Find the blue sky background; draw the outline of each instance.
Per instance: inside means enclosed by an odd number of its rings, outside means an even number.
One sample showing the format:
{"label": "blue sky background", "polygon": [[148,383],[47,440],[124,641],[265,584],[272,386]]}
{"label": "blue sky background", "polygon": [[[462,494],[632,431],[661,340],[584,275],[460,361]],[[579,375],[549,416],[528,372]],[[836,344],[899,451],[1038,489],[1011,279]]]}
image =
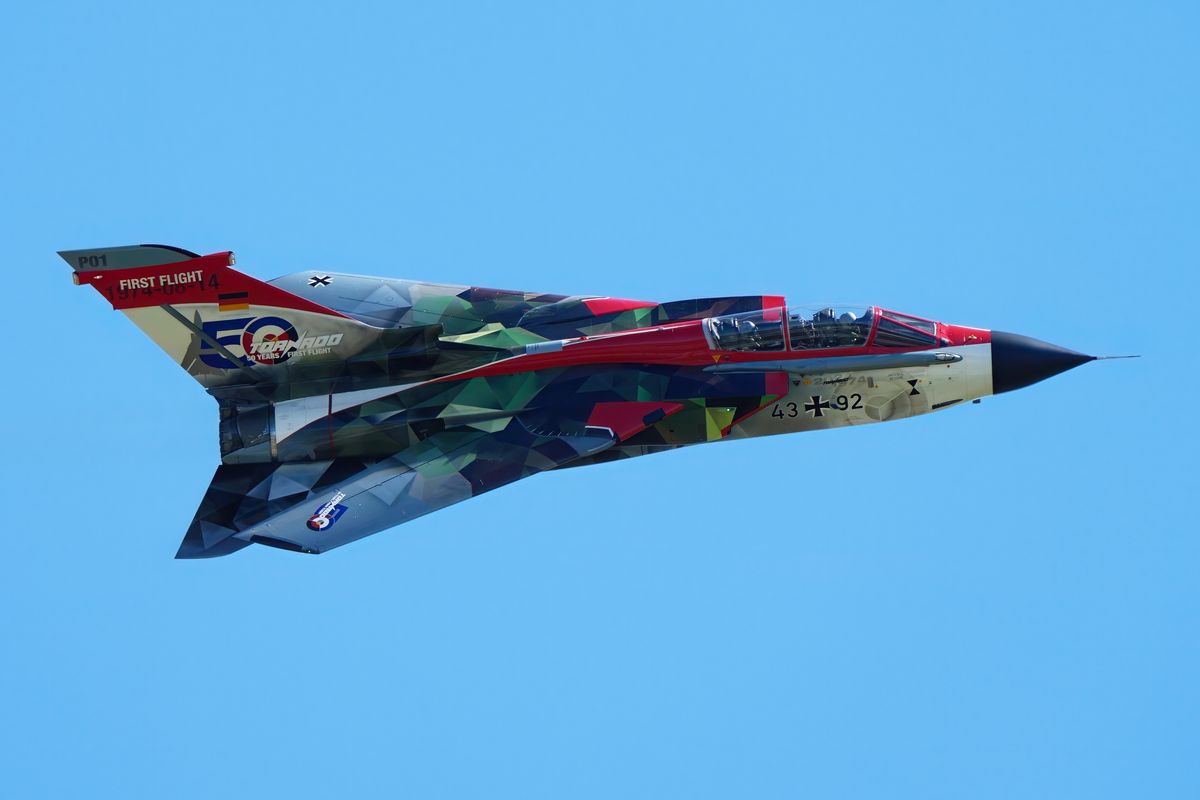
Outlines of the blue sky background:
{"label": "blue sky background", "polygon": [[[529,4],[43,3],[9,6],[0,29],[0,225],[7,250],[8,365],[3,404],[5,552],[0,562],[0,794],[7,796],[266,797],[1196,797],[1199,691],[1195,312],[1200,166],[1200,13],[1194,3]],[[217,561],[171,559],[217,462],[216,405],[127,321],[70,279],[54,250],[146,241],[237,252],[239,268],[264,279],[308,267],[498,287],[656,299],[771,291],[801,302],[872,302],[956,322],[1024,333],[1093,353],[1143,353],[1142,360],[1093,364],[1020,392],[898,424],[719,445],[532,479],[315,559],[257,547]]]}

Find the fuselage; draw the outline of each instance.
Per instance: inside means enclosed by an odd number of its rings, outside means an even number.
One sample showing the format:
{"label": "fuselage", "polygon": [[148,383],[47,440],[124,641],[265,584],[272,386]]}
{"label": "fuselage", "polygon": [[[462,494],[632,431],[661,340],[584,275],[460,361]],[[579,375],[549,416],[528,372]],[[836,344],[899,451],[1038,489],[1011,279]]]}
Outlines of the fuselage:
{"label": "fuselage", "polygon": [[[301,461],[350,455],[375,457],[412,446],[430,433],[461,425],[481,430],[505,424],[516,413],[541,420],[548,429],[579,432],[590,426],[612,429],[620,442],[596,461],[633,456],[691,444],[891,421],[952,407],[993,393],[996,358],[991,330],[939,322],[872,306],[859,313],[828,308],[798,310],[769,295],[759,310],[535,342],[517,347],[476,349],[473,367],[468,343],[454,342],[455,369],[398,384],[385,381],[340,392],[333,387],[313,395],[235,408],[223,423],[223,433],[240,427],[268,431],[271,438],[248,447],[238,436],[222,436],[226,463]],[[1001,352],[1001,372],[1012,373],[1012,345]],[[1037,361],[1037,347],[1026,347],[1019,354]],[[1060,355],[1071,352],[1026,339]],[[1089,358],[1072,353],[1073,365]],[[631,301],[610,301],[612,309]]]}

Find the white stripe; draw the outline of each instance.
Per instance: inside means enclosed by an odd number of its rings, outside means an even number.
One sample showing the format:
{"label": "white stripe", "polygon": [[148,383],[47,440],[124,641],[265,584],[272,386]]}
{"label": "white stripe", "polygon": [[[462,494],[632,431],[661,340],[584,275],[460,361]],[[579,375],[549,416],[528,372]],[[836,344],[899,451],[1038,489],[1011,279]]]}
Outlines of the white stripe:
{"label": "white stripe", "polygon": [[306,426],[328,415],[400,392],[417,384],[412,383],[346,392],[289,400],[274,404],[274,435],[277,443],[287,438]]}

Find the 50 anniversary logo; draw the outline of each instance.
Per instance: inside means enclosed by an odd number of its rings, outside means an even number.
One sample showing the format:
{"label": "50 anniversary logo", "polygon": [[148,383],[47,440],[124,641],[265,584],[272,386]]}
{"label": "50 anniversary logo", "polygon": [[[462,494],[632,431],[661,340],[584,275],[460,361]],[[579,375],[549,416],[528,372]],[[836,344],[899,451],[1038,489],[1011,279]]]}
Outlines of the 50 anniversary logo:
{"label": "50 anniversary logo", "polygon": [[[202,328],[206,335],[236,356],[240,347],[244,364],[278,365],[296,356],[324,354],[341,342],[344,334],[338,333],[317,336],[299,335],[294,325],[284,318],[271,316],[217,320],[203,323]],[[233,369],[238,367],[207,341],[202,338],[199,357],[203,364],[220,369]]]}

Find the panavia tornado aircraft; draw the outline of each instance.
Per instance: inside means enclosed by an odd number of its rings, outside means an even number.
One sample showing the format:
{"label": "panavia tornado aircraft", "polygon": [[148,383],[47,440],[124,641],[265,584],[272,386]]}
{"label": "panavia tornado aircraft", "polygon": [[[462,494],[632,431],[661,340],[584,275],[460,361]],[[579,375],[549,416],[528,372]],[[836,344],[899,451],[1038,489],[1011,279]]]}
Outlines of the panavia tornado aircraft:
{"label": "panavia tornado aircraft", "polygon": [[221,462],[178,551],[177,558],[220,557],[255,543],[305,553],[323,552],[540,472],[649,454],[692,444],[902,419],[1029,385],[1094,358],[1020,335],[943,323],[876,307],[850,310],[797,307],[774,295],[705,298],[659,303],[600,297],[539,294],[310,271],[263,282],[233,269],[232,252],[203,255],[161,244],[60,252],[80,284],[89,285],[132,320],[218,401]]}

